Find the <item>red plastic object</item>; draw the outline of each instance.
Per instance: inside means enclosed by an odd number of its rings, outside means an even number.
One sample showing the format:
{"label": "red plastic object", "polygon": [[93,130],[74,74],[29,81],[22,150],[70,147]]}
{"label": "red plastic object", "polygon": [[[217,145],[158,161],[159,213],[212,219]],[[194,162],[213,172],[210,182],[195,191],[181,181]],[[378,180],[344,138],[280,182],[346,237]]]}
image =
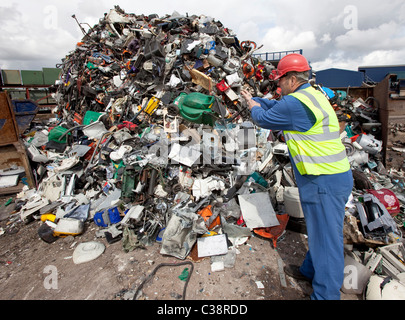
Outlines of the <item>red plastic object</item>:
{"label": "red plastic object", "polygon": [[224,92],[230,88],[226,83],[224,78],[222,81],[217,84],[216,85],[217,89],[222,92]]}
{"label": "red plastic object", "polygon": [[378,199],[386,208],[389,213],[393,216],[397,215],[400,211],[400,205],[399,201],[394,192],[388,189],[381,189],[379,190],[367,190],[367,192],[373,195],[378,198]]}
{"label": "red plastic object", "polygon": [[131,131],[132,131],[136,130],[137,126],[137,125],[129,121],[123,121],[123,123],[118,125],[118,129],[121,129],[125,127],[129,129]]}

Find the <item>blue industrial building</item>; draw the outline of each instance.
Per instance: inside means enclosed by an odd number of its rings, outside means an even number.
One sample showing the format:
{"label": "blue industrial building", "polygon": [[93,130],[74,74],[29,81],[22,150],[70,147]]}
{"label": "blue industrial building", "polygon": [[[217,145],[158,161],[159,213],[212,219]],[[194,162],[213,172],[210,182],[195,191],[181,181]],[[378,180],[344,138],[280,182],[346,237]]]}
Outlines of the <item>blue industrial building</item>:
{"label": "blue industrial building", "polygon": [[360,87],[364,80],[364,75],[362,72],[349,70],[340,69],[334,68],[330,68],[332,69],[327,69],[316,72],[316,83],[327,87],[336,88],[349,87],[347,86],[354,87]]}
{"label": "blue industrial building", "polygon": [[361,87],[364,82],[370,85],[376,84],[382,81],[388,74],[392,74],[401,73],[405,72],[405,65],[397,65],[395,66],[368,66],[358,67],[358,71],[349,70],[333,68],[317,71],[315,72],[316,76],[316,83],[327,87],[334,88]]}
{"label": "blue industrial building", "polygon": [[358,70],[364,73],[365,77],[365,81],[369,83],[374,83],[376,84],[380,82],[389,74],[394,74],[401,73],[405,72],[405,65],[395,65],[391,66],[366,66],[358,67]]}

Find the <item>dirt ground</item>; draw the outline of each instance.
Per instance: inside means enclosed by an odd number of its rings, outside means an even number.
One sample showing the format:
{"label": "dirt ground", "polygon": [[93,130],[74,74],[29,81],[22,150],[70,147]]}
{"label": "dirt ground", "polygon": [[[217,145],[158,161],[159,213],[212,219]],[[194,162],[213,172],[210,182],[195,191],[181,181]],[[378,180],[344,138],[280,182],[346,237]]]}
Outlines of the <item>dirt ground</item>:
{"label": "dirt ground", "polygon": [[[279,240],[275,250],[269,240],[253,235],[246,243],[239,246],[234,266],[221,271],[211,272],[211,258],[207,257],[191,264],[176,266],[158,266],[163,263],[176,264],[191,260],[182,260],[160,254],[160,244],[156,243],[152,246],[128,252],[123,251],[121,240],[109,245],[105,238],[96,238],[97,226],[92,222],[86,222],[85,233],[75,237],[61,238],[50,244],[40,239],[37,232],[42,221],[36,221],[26,224],[20,221],[19,214],[13,211],[14,204],[4,206],[5,202],[13,196],[0,198],[0,225],[1,229],[0,242],[0,300],[125,300],[132,299],[139,286],[150,274],[155,273],[143,286],[138,298],[146,300],[224,300],[309,300],[311,286],[306,282],[296,280],[279,273],[279,264],[300,263],[304,257],[307,247],[306,236],[303,234],[287,230]],[[73,262],[72,255],[78,244],[95,240],[101,242],[106,246],[103,254],[94,260],[79,264]],[[191,276],[188,282],[180,280],[180,276],[187,267]],[[360,300],[358,296],[342,294],[341,300]],[[185,295],[183,290],[187,283]],[[286,286],[282,286],[284,278]]]}

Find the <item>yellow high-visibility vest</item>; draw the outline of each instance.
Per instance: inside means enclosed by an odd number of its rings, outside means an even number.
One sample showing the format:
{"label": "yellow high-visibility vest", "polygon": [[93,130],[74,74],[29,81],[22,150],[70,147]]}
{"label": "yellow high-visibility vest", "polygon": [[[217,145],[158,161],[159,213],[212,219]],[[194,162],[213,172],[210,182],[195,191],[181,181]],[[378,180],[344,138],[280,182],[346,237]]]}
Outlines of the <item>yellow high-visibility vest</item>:
{"label": "yellow high-visibility vest", "polygon": [[306,174],[310,175],[335,174],[345,172],[351,168],[346,154],[346,150],[341,140],[339,130],[340,130],[338,120],[335,112],[326,97],[319,91],[311,87],[309,87],[290,94],[299,100],[309,108],[315,116],[316,121],[312,128],[306,132],[292,131],[284,131],[285,138],[293,161],[301,175]]}

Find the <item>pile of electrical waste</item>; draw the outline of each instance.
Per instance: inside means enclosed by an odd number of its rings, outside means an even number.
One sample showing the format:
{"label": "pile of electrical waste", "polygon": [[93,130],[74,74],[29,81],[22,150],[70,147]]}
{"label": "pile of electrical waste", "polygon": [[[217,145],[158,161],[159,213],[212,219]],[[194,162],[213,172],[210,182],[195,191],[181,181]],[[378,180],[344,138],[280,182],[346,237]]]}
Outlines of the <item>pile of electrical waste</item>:
{"label": "pile of electrical waste", "polygon": [[[43,241],[51,243],[62,237],[80,235],[88,224],[94,224],[98,227],[97,235],[110,243],[121,241],[123,250],[127,252],[160,243],[160,253],[184,260],[196,246],[199,256],[226,255],[231,248],[247,241],[253,234],[272,239],[275,245],[278,237],[270,231],[285,220],[289,229],[305,233],[305,224],[288,152],[282,133],[260,128],[253,123],[240,92],[243,88],[251,91],[253,95],[273,99],[281,98],[274,79],[275,66],[253,54],[259,49],[252,41],[240,42],[232,31],[208,16],[184,16],[177,13],[165,16],[127,14],[118,5],[85,33],[82,41],[62,60],[60,78],[53,87],[53,96],[56,101],[55,118],[46,123],[33,122],[22,135],[34,170],[37,188],[26,188],[17,195],[21,220],[26,223],[40,221],[38,233]],[[329,93],[320,87],[331,101],[343,126],[341,135],[354,173],[355,187],[347,206],[344,232],[347,263],[356,267],[364,279],[363,285],[345,290],[363,294],[372,276],[381,277],[372,281],[404,285],[405,254],[402,242],[404,193],[404,176],[401,170],[385,169],[380,156],[382,145],[378,138],[379,124],[375,106],[360,99],[354,101],[338,92]]]}

